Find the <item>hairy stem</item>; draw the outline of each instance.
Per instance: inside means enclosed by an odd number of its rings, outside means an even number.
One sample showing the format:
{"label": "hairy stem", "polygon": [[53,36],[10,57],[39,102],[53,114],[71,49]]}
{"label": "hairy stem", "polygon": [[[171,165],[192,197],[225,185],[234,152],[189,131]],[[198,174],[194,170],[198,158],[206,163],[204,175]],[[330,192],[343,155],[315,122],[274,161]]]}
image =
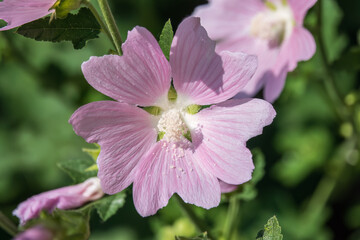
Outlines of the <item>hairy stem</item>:
{"label": "hairy stem", "polygon": [[0,227],[6,231],[7,233],[13,237],[17,234],[18,231],[17,228],[11,220],[9,219],[0,211]]}
{"label": "hairy stem", "polygon": [[98,2],[107,26],[111,36],[117,52],[120,55],[122,55],[122,48],[121,50],[122,39],[118,28],[115,21],[109,5],[107,1],[108,0],[98,0]]}
{"label": "hairy stem", "polygon": [[230,199],[227,216],[225,223],[224,230],[224,239],[230,240],[232,239],[236,239],[233,237],[237,236],[236,232],[239,221],[240,201],[236,196],[232,196]]}
{"label": "hairy stem", "polygon": [[207,232],[210,239],[215,239],[213,238],[212,238],[210,233],[209,230],[206,225],[194,212],[191,207],[182,200],[179,196],[175,194],[174,196],[175,196],[179,204],[187,216],[192,222],[196,227],[198,231],[203,232]]}
{"label": "hairy stem", "polygon": [[96,9],[92,3],[88,0],[84,0],[82,3],[87,7],[88,7],[95,17],[97,21],[100,25],[102,29],[114,46],[116,48],[115,42],[114,42],[111,34],[110,33],[108,28],[104,22]]}

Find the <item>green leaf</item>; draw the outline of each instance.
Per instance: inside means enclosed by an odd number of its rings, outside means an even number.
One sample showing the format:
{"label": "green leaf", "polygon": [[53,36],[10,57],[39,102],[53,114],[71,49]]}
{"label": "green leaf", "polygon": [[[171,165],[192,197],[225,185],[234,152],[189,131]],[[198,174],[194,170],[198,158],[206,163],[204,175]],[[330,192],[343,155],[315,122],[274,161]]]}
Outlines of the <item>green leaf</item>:
{"label": "green leaf", "polygon": [[89,238],[90,234],[89,220],[90,218],[90,210],[85,211],[71,210],[61,210],[57,209],[50,213],[45,211],[41,212],[38,218],[30,220],[26,224],[22,229],[27,229],[37,225],[41,225],[50,230],[55,234],[54,239],[82,240],[85,240]]}
{"label": "green leaf", "polygon": [[57,164],[59,168],[66,172],[74,181],[75,183],[79,183],[84,181],[89,178],[94,177],[97,175],[97,170],[93,170],[91,169],[95,163],[89,158],[85,159],[71,160],[66,160],[62,161]]}
{"label": "green leaf", "polygon": [[124,206],[125,202],[126,195],[125,192],[121,192],[114,195],[109,196],[101,199],[96,202],[95,207],[97,210],[97,212],[102,220],[106,221],[117,212],[120,208]]}
{"label": "green leaf", "polygon": [[26,37],[34,39],[38,41],[48,41],[52,42],[71,41],[75,49],[79,49],[83,48],[88,40],[92,39],[97,38],[100,32],[101,28],[94,16],[88,8],[82,8],[77,15],[69,14],[67,18],[63,19],[56,19],[50,22],[50,16],[44,19],[40,19],[22,26],[15,32]]}
{"label": "green leaf", "polygon": [[281,240],[283,239],[283,235],[281,233],[281,228],[277,219],[276,216],[273,216],[273,217],[269,219],[267,223],[264,227],[264,229],[259,232],[256,239],[259,240]]}
{"label": "green leaf", "polygon": [[166,58],[169,60],[171,46],[173,38],[173,34],[174,35],[170,19],[165,23],[165,24],[159,39],[159,44]]}
{"label": "green leaf", "polygon": [[208,238],[207,233],[208,232],[205,232],[199,236],[194,238],[190,238],[178,236],[175,236],[175,240],[210,240],[210,238]]}

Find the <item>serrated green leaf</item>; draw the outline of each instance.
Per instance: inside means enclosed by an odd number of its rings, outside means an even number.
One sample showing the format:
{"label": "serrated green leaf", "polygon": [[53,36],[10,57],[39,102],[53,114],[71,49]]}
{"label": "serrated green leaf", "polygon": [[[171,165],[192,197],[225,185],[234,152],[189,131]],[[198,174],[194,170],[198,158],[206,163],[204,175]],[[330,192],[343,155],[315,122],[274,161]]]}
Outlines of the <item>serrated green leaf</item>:
{"label": "serrated green leaf", "polygon": [[50,17],[45,18],[37,20],[21,26],[21,27],[15,32],[26,37],[34,39],[38,41],[48,41],[52,42],[71,41],[75,49],[79,49],[83,48],[88,40],[92,39],[97,38],[100,32],[101,28],[96,19],[89,9],[85,8],[81,8],[78,14],[69,14],[67,18],[63,19],[57,19],[50,21]]}
{"label": "serrated green leaf", "polygon": [[165,23],[165,24],[159,39],[159,44],[166,58],[169,60],[171,46],[173,39],[173,35],[174,35],[170,19]]}
{"label": "serrated green leaf", "polygon": [[62,161],[57,164],[59,168],[66,172],[74,181],[75,183],[79,183],[84,181],[89,178],[94,177],[97,175],[97,170],[93,170],[89,171],[89,168],[93,166],[94,162],[89,158],[85,159],[71,160],[66,160]]}
{"label": "serrated green leaf", "polygon": [[274,217],[270,218],[264,227],[264,229],[259,232],[256,239],[259,240],[281,240],[283,239],[283,235],[281,233],[281,228],[277,219],[276,216],[272,216]]}
{"label": "serrated green leaf", "polygon": [[96,202],[95,207],[97,210],[97,212],[102,220],[106,221],[117,212],[120,208],[124,206],[125,202],[126,195],[123,191],[114,195],[108,196],[101,199]]}

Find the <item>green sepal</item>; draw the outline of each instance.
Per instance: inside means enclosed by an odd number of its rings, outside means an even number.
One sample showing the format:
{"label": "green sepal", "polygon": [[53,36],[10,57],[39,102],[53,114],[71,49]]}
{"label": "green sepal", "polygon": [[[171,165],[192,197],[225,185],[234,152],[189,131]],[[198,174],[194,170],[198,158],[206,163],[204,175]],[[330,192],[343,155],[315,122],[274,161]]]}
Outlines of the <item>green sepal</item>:
{"label": "green sepal", "polygon": [[287,6],[288,4],[288,0],[282,0],[282,4],[283,6]]}
{"label": "green sepal", "polygon": [[50,24],[51,17],[47,17],[43,19],[41,19],[25,24],[18,28],[16,32],[17,33],[28,38],[34,39],[38,41],[48,41],[52,42],[71,41],[75,49],[80,49],[85,46],[87,41],[91,39],[98,38],[101,28],[95,17],[88,8],[81,8],[78,14],[69,14],[67,18],[63,19],[56,19],[51,21]]}
{"label": "green sepal", "polygon": [[165,133],[165,132],[160,131],[158,134],[157,139],[157,141],[159,141],[164,137]]}
{"label": "green sepal", "polygon": [[275,11],[276,11],[277,8],[275,4],[267,0],[263,3],[267,6],[265,7],[268,7],[270,10]]}
{"label": "green sepal", "polygon": [[188,130],[187,133],[186,132],[183,136],[188,140],[191,142],[192,142],[191,132]]}
{"label": "green sepal", "polygon": [[187,106],[186,111],[188,113],[193,115],[199,112],[202,108],[202,106],[194,104]]}
{"label": "green sepal", "polygon": [[168,93],[168,100],[172,102],[176,101],[177,97],[177,93],[174,87],[171,85],[169,90]]}
{"label": "green sepal", "polygon": [[50,10],[54,9],[55,11],[55,18],[65,18],[70,12],[70,11],[78,9],[80,7],[82,0],[57,0],[53,6],[48,10]]}
{"label": "green sepal", "polygon": [[142,109],[149,113],[150,114],[155,116],[159,116],[162,112],[162,109],[160,107],[154,106],[150,106],[148,107],[143,107]]}
{"label": "green sepal", "polygon": [[95,148],[83,148],[82,151],[86,153],[93,159],[96,164],[97,160],[97,159],[100,153],[101,147],[100,149],[100,145],[96,144],[93,144],[97,147]]}
{"label": "green sepal", "polygon": [[260,231],[259,232],[256,238],[256,240],[281,240],[283,239],[283,235],[281,233],[281,228],[277,219],[276,216],[273,216],[273,217],[269,219],[264,227],[264,229]]}
{"label": "green sepal", "polygon": [[174,35],[170,19],[165,23],[165,24],[162,30],[159,40],[159,44],[166,58],[169,60],[170,54],[171,46],[173,39],[173,35]]}

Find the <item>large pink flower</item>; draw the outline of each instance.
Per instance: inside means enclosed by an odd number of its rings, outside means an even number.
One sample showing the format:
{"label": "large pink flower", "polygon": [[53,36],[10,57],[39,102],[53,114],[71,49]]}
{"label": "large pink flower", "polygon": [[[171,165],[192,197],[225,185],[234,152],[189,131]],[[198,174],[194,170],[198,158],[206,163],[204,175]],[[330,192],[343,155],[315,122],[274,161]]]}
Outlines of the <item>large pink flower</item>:
{"label": "large pink flower", "polygon": [[258,56],[259,64],[258,69],[253,78],[245,88],[241,91],[240,96],[253,96],[264,86],[264,95],[265,99],[272,102],[279,96],[284,86],[287,72],[292,71],[296,68],[298,61],[308,60],[314,55],[316,48],[314,39],[310,32],[303,27],[303,20],[308,10],[315,4],[316,0],[211,0],[208,5],[200,6],[195,10],[194,15],[201,17],[201,22],[208,32],[210,37],[219,42],[217,46],[217,51],[229,50],[230,51],[241,51]]}
{"label": "large pink flower", "polygon": [[6,30],[14,28],[43,17],[54,12],[54,10],[49,10],[54,4],[57,0],[5,0],[0,3],[0,18],[8,23],[8,25],[0,29],[0,31]]}
{"label": "large pink flower", "polygon": [[[168,62],[154,37],[145,28],[135,27],[128,35],[128,39],[123,45],[124,56],[111,55],[102,57],[93,57],[81,66],[86,79],[94,88],[117,101],[106,101],[90,103],[78,109],[70,119],[76,133],[90,143],[96,142],[100,144],[101,150],[98,160],[99,171],[98,175],[105,193],[112,194],[119,192],[133,183],[133,192],[135,207],[142,216],[152,215],[159,209],[167,205],[169,198],[176,192],[185,202],[206,208],[211,208],[219,204],[221,194],[219,180],[232,184],[240,184],[250,180],[253,167],[251,152],[245,147],[248,139],[261,133],[263,127],[271,123],[275,115],[272,105],[259,99],[226,100],[231,98],[245,86],[255,72],[256,66],[256,57],[240,53],[223,52],[219,54],[215,54],[215,44],[207,35],[198,18],[187,18],[180,24],[174,38],[171,49],[170,62]],[[177,94],[176,100],[167,96],[171,85],[171,78]],[[158,114],[151,115],[143,107],[158,106]],[[216,104],[195,114],[197,106]]]}
{"label": "large pink flower", "polygon": [[49,211],[50,212],[57,208],[62,209],[69,209],[76,208],[82,206],[85,202],[96,200],[102,197],[104,194],[101,188],[100,183],[98,178],[91,178],[82,183],[71,186],[61,188],[42,193],[34,196],[21,203],[13,213],[15,215],[20,219],[20,223],[22,224],[26,223],[30,219],[38,217],[39,213],[43,210]]}

